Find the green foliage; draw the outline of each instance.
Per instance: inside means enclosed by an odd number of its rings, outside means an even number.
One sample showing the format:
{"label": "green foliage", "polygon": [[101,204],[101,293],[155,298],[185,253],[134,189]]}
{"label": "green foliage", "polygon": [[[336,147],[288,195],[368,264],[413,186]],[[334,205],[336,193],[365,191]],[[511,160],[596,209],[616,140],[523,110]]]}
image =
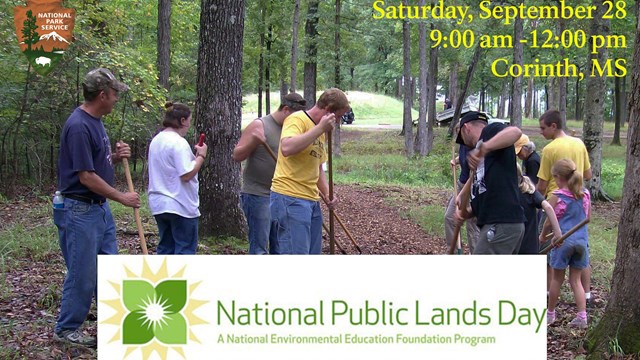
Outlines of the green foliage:
{"label": "green foliage", "polygon": [[601,182],[604,190],[608,195],[614,199],[621,199],[622,195],[622,189],[625,172],[625,163],[624,158],[603,158],[601,177]]}
{"label": "green foliage", "polygon": [[[58,239],[56,229],[51,220],[47,220],[45,224],[13,224],[0,230],[0,269],[3,273],[12,266],[13,262],[17,259],[30,259],[34,261],[42,261],[49,255],[58,251]],[[34,207],[34,211],[42,211],[43,207]],[[48,219],[52,219],[51,214]]]}
{"label": "green foliage", "polygon": [[246,239],[241,239],[233,237],[207,237],[200,240],[198,252],[206,254],[246,254],[248,249],[248,243]]}
{"label": "green foliage", "polygon": [[[397,185],[447,187],[450,182],[450,176],[449,163],[450,155],[446,150],[442,150],[447,141],[445,129],[437,129],[435,143],[435,151],[429,156],[422,158],[406,159],[401,141],[402,137],[397,136],[400,131],[379,131],[363,133],[357,132],[358,136],[354,141],[345,141],[342,147],[342,152],[346,155],[335,159],[336,181],[342,183],[380,184]],[[343,136],[348,137],[348,129]]]}

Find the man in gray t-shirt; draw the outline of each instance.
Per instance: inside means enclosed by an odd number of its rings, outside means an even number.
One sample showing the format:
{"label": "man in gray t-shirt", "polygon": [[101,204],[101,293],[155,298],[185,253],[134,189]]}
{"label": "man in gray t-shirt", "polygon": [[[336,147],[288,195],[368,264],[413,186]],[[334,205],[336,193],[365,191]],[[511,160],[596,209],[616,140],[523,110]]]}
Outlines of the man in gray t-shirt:
{"label": "man in gray t-shirt", "polygon": [[277,241],[275,241],[275,231],[272,227],[269,206],[271,185],[276,163],[266,146],[271,149],[272,154],[277,154],[284,119],[292,113],[305,109],[306,102],[303,97],[296,93],[290,93],[283,97],[280,105],[276,111],[262,118],[255,119],[245,129],[233,152],[233,160],[238,161],[245,161],[243,173],[243,182],[241,192],[241,201],[249,229],[249,254],[278,254]]}

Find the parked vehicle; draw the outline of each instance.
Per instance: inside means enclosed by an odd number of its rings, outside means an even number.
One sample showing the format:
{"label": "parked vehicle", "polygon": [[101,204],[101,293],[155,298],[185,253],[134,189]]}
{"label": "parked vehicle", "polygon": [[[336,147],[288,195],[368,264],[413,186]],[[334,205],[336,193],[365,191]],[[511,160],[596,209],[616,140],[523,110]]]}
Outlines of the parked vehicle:
{"label": "parked vehicle", "polygon": [[[455,112],[455,108],[451,108],[436,114],[436,120],[439,126],[447,126],[451,121],[453,117]],[[510,119],[505,119],[495,118],[491,113],[484,112],[488,119],[488,123],[491,124],[495,122],[499,122],[510,126]],[[461,112],[460,117],[464,116],[468,112],[473,111],[477,111],[468,105],[464,105]]]}
{"label": "parked vehicle", "polygon": [[487,116],[488,120],[488,124],[496,123],[497,122],[502,123],[506,125],[510,125],[510,120],[508,119],[503,119],[492,117],[494,116],[489,113],[485,113]]}
{"label": "parked vehicle", "polygon": [[353,112],[353,110],[350,110],[344,114],[341,119],[341,123],[344,124],[352,124],[355,120],[355,116]]}

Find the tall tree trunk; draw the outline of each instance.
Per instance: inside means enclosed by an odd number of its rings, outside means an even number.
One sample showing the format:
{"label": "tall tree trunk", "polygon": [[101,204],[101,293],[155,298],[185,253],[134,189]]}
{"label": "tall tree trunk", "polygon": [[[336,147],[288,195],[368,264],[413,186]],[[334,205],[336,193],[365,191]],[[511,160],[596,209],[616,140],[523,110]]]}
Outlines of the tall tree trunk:
{"label": "tall tree trunk", "polygon": [[532,112],[534,93],[534,80],[533,76],[528,78],[527,87],[527,93],[525,97],[525,117],[527,118],[531,118],[532,116]]}
{"label": "tall tree trunk", "polygon": [[471,64],[469,66],[466,77],[464,86],[456,102],[456,109],[450,125],[448,132],[450,138],[453,134],[453,131],[456,124],[458,123],[466,95],[471,83],[472,78],[482,53],[482,49],[478,44],[475,49]]}
{"label": "tall tree trunk", "polygon": [[[582,119],[582,114],[580,96],[581,96],[580,91],[581,84],[580,83],[579,78],[576,78],[575,87],[575,120],[579,120],[578,121]],[[581,71],[579,67],[577,71]]]}
{"label": "tall tree trunk", "polygon": [[553,109],[558,109],[557,95],[556,88],[557,82],[555,77],[548,77],[547,86],[546,88],[547,102],[546,110]]}
{"label": "tall tree trunk", "polygon": [[308,6],[307,20],[306,23],[305,30],[307,38],[306,57],[304,67],[304,97],[306,100],[309,108],[316,104],[316,88],[317,66],[317,33],[319,0],[310,0]]}
{"label": "tall tree trunk", "polygon": [[[522,77],[513,77],[513,83],[511,107],[511,125],[515,126],[519,128],[522,126]],[[524,47],[520,40],[523,38],[523,18],[517,17],[514,23],[514,47],[513,64],[523,65],[523,55]],[[523,4],[524,0],[520,0],[515,3],[518,4]]]}
{"label": "tall tree trunk", "polygon": [[532,112],[533,118],[537,119],[539,116],[539,101],[540,101],[538,92],[534,83],[533,96],[533,107]]}
{"label": "tall tree trunk", "polygon": [[622,102],[623,106],[622,107],[623,111],[622,112],[621,123],[621,127],[624,127],[626,122],[628,121],[628,105],[629,107],[628,101],[628,97],[627,88],[626,84],[627,76],[626,76],[622,78],[622,98],[623,96]]}
{"label": "tall tree trunk", "polygon": [[506,117],[507,109],[507,102],[509,90],[509,83],[507,80],[503,80],[502,85],[502,89],[498,105],[497,117],[500,118],[504,118]]}
{"label": "tall tree trunk", "polygon": [[626,110],[623,104],[623,96],[624,90],[622,87],[623,78],[619,77],[615,77],[614,94],[615,113],[614,114],[615,124],[613,138],[611,144],[621,146],[620,137],[620,128],[622,120],[622,115]]}
{"label": "tall tree trunk", "polygon": [[[337,88],[341,88],[340,69],[340,21],[341,4],[341,0],[336,0],[335,5],[335,22],[334,45],[335,58],[334,71],[334,86]],[[335,157],[341,157],[341,120],[339,120],[337,126],[334,128],[332,140],[333,140],[333,146],[332,150]]]}
{"label": "tall tree trunk", "polygon": [[264,2],[263,2],[260,10],[261,14],[261,21],[263,25],[260,28],[260,49],[259,53],[258,76],[258,117],[262,117],[263,113],[263,106],[264,72],[264,52],[265,34],[265,30],[264,26],[265,22],[265,16],[266,12],[264,8]]}
{"label": "tall tree trunk", "polygon": [[[425,156],[429,154],[430,150],[430,145],[427,139],[427,119],[426,115],[427,111],[427,97],[429,90],[427,83],[427,72],[426,25],[423,21],[418,24],[419,32],[419,92],[419,112],[417,130],[416,140],[415,144],[417,153],[421,156]],[[426,0],[419,0],[419,6],[423,6],[426,4]]]}
{"label": "tall tree trunk", "polygon": [[[606,78],[593,73],[587,79],[585,102],[585,120],[583,126],[583,139],[588,152],[593,176],[591,180],[586,183],[591,193],[592,199],[599,200],[608,200],[609,198],[604,192],[601,185],[602,155],[603,132],[604,116],[604,103],[606,100]],[[593,35],[608,35],[610,32],[609,21],[602,18],[605,9],[604,0],[593,0],[593,5],[597,6],[597,13],[591,21],[590,32],[590,41],[593,41]],[[591,54],[589,65],[593,61],[597,61],[601,64],[605,63],[608,56],[608,50],[605,48],[599,50],[597,54]],[[592,71],[595,71],[592,66]]]}
{"label": "tall tree trunk", "polygon": [[350,68],[350,85],[349,89],[352,90],[356,90],[355,83],[354,75],[355,71],[355,69],[352,65]]}
{"label": "tall tree trunk", "polygon": [[618,233],[615,262],[608,302],[601,320],[587,335],[587,349],[590,353],[590,359],[601,359],[608,350],[611,339],[615,339],[618,346],[627,354],[640,354],[640,338],[639,334],[640,324],[640,289],[637,285],[640,281],[640,213],[640,178],[637,173],[640,166],[640,132],[638,126],[640,122],[640,27],[637,27],[635,41],[633,60],[632,79],[629,110],[630,117],[627,141],[626,166],[621,207],[622,212],[618,228]]}
{"label": "tall tree trunk", "polygon": [[449,86],[448,97],[451,102],[455,102],[458,96],[459,92],[459,83],[458,78],[459,68],[459,64],[456,60],[454,63],[450,65]]}
{"label": "tall tree trunk", "polygon": [[298,30],[299,26],[300,6],[300,0],[295,0],[294,5],[294,9],[292,31],[291,61],[291,77],[290,92],[296,92],[297,72],[298,48]]}
{"label": "tall tree trunk", "polygon": [[[436,121],[436,92],[437,84],[438,62],[438,47],[430,47],[429,64],[427,78],[427,118],[427,125],[433,127]],[[432,22],[429,28],[433,31],[436,27]]]}
{"label": "tall tree trunk", "polygon": [[171,25],[170,19],[171,17],[171,0],[158,0],[158,22],[157,45],[157,63],[159,84],[163,87],[168,90],[169,88],[170,65]]}
{"label": "tall tree trunk", "polygon": [[288,94],[288,84],[287,84],[285,76],[286,72],[286,66],[285,66],[280,73],[281,74],[280,89],[280,103],[282,103],[282,99]]}
{"label": "tall tree trunk", "polygon": [[[414,154],[412,116],[411,114],[412,108],[411,70],[411,61],[410,56],[411,52],[410,47],[410,25],[408,19],[404,19],[402,27],[403,27],[403,89],[404,96],[403,119],[403,128],[405,144],[405,153],[408,158],[412,158]],[[403,0],[401,3],[408,7],[408,0]]]}
{"label": "tall tree trunk", "polygon": [[270,106],[271,102],[270,96],[271,94],[271,75],[270,77],[271,69],[271,48],[273,40],[272,33],[273,31],[271,23],[270,25],[271,14],[267,14],[267,21],[269,22],[266,43],[266,53],[265,76],[265,114],[270,114],[271,112]]}
{"label": "tall tree trunk", "polygon": [[[567,89],[567,77],[559,77],[557,80],[558,87],[557,88],[558,92],[557,96],[558,104],[558,108],[557,108],[561,115],[562,128],[565,129],[567,128]],[[566,25],[564,20],[560,19],[557,23],[557,35],[560,36],[564,30]],[[561,45],[559,53],[560,59],[565,58],[565,49]]]}
{"label": "tall tree trunk", "polygon": [[246,238],[247,232],[245,219],[239,204],[240,178],[240,164],[232,160],[232,150],[239,140],[241,132],[241,109],[242,103],[241,78],[243,51],[244,1],[201,0],[200,41],[198,61],[197,96],[195,109],[196,129],[207,134],[209,153],[200,175],[200,209],[202,213],[200,220],[200,234],[206,236],[231,236],[239,238]]}

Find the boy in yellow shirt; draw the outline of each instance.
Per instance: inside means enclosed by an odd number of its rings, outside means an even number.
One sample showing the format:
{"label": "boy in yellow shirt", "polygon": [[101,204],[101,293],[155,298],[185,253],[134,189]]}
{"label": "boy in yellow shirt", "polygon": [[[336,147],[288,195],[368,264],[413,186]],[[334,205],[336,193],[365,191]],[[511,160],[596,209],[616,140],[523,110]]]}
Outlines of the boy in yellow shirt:
{"label": "boy in yellow shirt", "polygon": [[[325,146],[325,133],[333,130],[337,122],[350,109],[346,95],[336,87],[325,91],[320,97],[314,107],[307,111],[298,111],[285,118],[281,137],[278,157],[271,189],[270,202],[271,219],[277,223],[277,233],[278,249],[281,254],[320,254],[322,246],[322,215],[319,201],[321,195],[328,199],[328,184],[322,166],[327,158]],[[330,205],[334,206],[335,197]]]}

